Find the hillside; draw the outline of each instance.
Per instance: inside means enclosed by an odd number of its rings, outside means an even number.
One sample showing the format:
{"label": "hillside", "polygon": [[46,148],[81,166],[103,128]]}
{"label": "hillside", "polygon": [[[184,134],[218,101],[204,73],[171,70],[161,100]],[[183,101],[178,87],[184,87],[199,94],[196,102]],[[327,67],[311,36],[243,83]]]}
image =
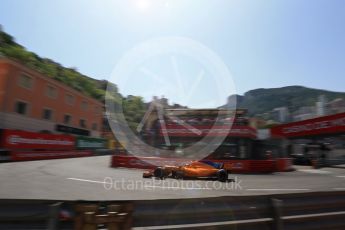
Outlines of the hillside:
{"label": "hillside", "polygon": [[286,86],[288,87],[276,88],[269,88],[265,89],[263,88],[251,90],[247,92],[243,95],[233,95],[229,97],[230,103],[223,107],[231,107],[232,102],[237,98],[237,108],[247,108],[250,115],[254,115],[263,113],[268,112],[275,108],[280,107],[287,106],[291,112],[295,111],[299,108],[303,106],[310,106],[314,105],[320,95],[325,95],[328,100],[332,100],[336,98],[345,98],[345,93],[341,92],[334,92],[325,90],[309,88],[301,86]]}
{"label": "hillside", "polygon": [[[68,68],[48,58],[44,58],[34,53],[29,51],[24,47],[17,43],[12,36],[1,30],[1,24],[0,27],[0,57],[3,56],[12,59],[25,65],[47,76],[63,83],[75,89],[84,94],[103,102],[105,101],[105,94],[108,83],[106,80],[97,80],[82,74],[74,68]],[[136,127],[136,124],[140,122],[144,113],[145,105],[142,98],[136,96],[124,97],[119,93],[116,85],[112,84],[114,91],[114,95],[109,95],[108,99],[112,99],[114,104],[118,104],[122,102],[123,107],[126,118],[131,127]]]}
{"label": "hillside", "polygon": [[92,78],[79,73],[76,69],[72,68],[67,68],[56,62],[50,59],[41,57],[38,55],[25,49],[24,47],[19,44],[15,42],[14,38],[10,35],[0,30],[0,54],[6,57],[13,59],[22,63],[29,67],[38,71],[49,77],[64,83],[69,86],[77,90],[98,100],[103,100],[105,92],[106,86],[107,81],[99,81]]}

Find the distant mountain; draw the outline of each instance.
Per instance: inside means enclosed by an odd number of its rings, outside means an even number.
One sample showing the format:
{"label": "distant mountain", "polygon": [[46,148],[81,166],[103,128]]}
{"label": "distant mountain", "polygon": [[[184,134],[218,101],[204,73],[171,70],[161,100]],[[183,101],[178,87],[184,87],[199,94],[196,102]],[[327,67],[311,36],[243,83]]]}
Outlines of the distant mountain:
{"label": "distant mountain", "polygon": [[233,108],[236,100],[237,102],[237,108],[246,108],[251,116],[264,113],[269,112],[275,108],[280,107],[289,107],[290,112],[294,112],[299,108],[303,106],[313,106],[318,99],[319,95],[324,95],[329,101],[338,98],[345,98],[345,92],[335,92],[324,90],[304,87],[302,86],[286,86],[288,87],[274,88],[262,88],[251,90],[247,92],[243,95],[233,95],[229,96],[227,104],[221,107]]}

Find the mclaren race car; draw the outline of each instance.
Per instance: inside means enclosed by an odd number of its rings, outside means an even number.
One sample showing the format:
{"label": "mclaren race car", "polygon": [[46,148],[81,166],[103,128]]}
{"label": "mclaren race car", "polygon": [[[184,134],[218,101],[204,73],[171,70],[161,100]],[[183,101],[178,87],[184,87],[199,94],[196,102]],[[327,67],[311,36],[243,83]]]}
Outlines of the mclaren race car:
{"label": "mclaren race car", "polygon": [[144,178],[149,178],[153,177],[157,178],[162,179],[169,177],[177,179],[198,178],[213,178],[225,183],[228,179],[228,172],[223,168],[223,164],[209,161],[193,161],[189,163],[182,166],[172,166],[167,165],[163,166],[144,172],[143,175]]}

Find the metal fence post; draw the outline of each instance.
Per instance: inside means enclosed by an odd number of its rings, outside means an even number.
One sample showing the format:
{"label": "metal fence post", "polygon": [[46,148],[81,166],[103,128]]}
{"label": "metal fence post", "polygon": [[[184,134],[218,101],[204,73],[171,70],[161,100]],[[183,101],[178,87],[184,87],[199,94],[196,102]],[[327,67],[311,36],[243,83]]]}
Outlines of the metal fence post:
{"label": "metal fence post", "polygon": [[282,213],[283,201],[281,200],[276,199],[272,198],[271,200],[273,211],[273,229],[276,230],[283,230],[284,228],[283,224]]}
{"label": "metal fence post", "polygon": [[47,227],[48,230],[57,230],[58,228],[59,215],[60,207],[62,203],[63,202],[60,202],[53,204],[49,206],[49,213]]}

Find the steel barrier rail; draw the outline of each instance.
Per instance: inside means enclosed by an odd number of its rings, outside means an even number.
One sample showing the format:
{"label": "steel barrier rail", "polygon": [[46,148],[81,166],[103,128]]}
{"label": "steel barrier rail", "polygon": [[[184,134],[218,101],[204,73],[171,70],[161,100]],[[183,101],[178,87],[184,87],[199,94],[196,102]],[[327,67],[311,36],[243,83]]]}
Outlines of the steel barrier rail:
{"label": "steel barrier rail", "polygon": [[326,159],[325,164],[328,166],[334,166],[341,165],[345,164],[345,156],[342,157],[344,158],[332,159]]}
{"label": "steel barrier rail", "polygon": [[187,224],[205,222],[215,222],[246,219],[253,219],[271,217],[271,207],[269,197],[262,196],[252,197],[239,197],[234,196],[230,197],[203,198],[187,199],[160,200],[146,201],[133,201],[136,208],[134,214],[133,213],[134,226],[170,225],[181,224]]}
{"label": "steel barrier rail", "polygon": [[[217,222],[235,220],[267,218],[271,218],[273,210],[271,198],[275,198],[283,202],[283,215],[297,215],[339,211],[345,211],[345,191],[338,191],[336,192],[323,192],[307,193],[285,194],[254,196],[237,196],[209,198],[181,199],[144,201],[133,201],[136,209],[133,215],[135,226],[169,225],[198,223],[207,221],[210,222]],[[166,212],[169,215],[161,215]]]}
{"label": "steel barrier rail", "polygon": [[20,200],[0,200],[0,229],[43,229],[48,228],[52,230],[55,230],[57,225],[58,219],[59,209],[62,202],[46,201]]}
{"label": "steel barrier rail", "polygon": [[325,212],[341,211],[345,211],[345,191],[337,191],[333,192],[320,192],[304,193],[284,194],[280,194],[274,195],[274,197],[283,201],[284,205],[284,215],[297,215],[318,213]]}
{"label": "steel barrier rail", "polygon": [[343,230],[345,225],[344,226],[344,222],[345,212],[335,212],[331,213],[314,214],[304,215],[283,217],[282,220],[283,220],[282,225],[278,229],[274,225],[274,218],[251,219],[247,220],[227,221],[222,222],[204,223],[195,224],[175,225],[156,226],[136,227],[132,230],[155,230],[159,229],[180,230],[214,230],[212,229],[223,230],[233,229],[240,230],[253,230],[257,229],[264,230],[283,230],[312,230],[319,229],[326,230],[330,229]]}
{"label": "steel barrier rail", "polygon": [[[205,198],[180,200],[133,201],[136,208],[133,218],[134,222],[134,226],[139,227],[149,226],[150,228],[156,226],[181,225],[200,223],[211,223],[229,221],[244,221],[237,229],[247,229],[243,226],[249,226],[249,229],[278,229],[279,225],[277,218],[273,218],[277,212],[272,202],[272,198],[282,201],[281,213],[283,226],[288,225],[287,227],[297,221],[298,223],[299,218],[292,218],[284,219],[284,217],[311,214],[315,214],[345,211],[345,191],[338,191],[336,192],[321,192],[307,193],[281,194],[257,196],[237,197],[236,196],[228,197]],[[271,218],[271,221],[260,222],[261,224],[255,228],[250,223],[244,224],[247,221],[255,219],[264,219]],[[333,217],[338,220],[339,229],[345,229],[345,218],[340,218],[339,214]],[[329,220],[327,219],[332,218],[327,215],[324,216],[320,215],[312,218]],[[226,227],[235,226],[234,223],[227,223]],[[305,217],[300,220],[307,220],[312,217]],[[333,225],[326,221],[322,224],[331,224],[329,230]],[[317,222],[313,221],[314,227]],[[216,229],[223,227],[217,226]],[[319,228],[310,228],[314,230]]]}
{"label": "steel barrier rail", "polygon": [[341,212],[337,212],[325,213],[312,214],[295,216],[288,216],[283,218],[284,226],[284,230],[309,230],[322,229],[329,230],[327,229],[338,230],[344,230],[345,228],[345,211]]}
{"label": "steel barrier rail", "polygon": [[[312,230],[317,229],[345,229],[345,191],[336,191],[332,192],[323,192],[267,195],[253,196],[232,196],[207,198],[127,201],[57,201],[23,200],[0,200],[0,229],[70,229],[76,225],[72,222],[77,220],[77,212],[76,205],[95,205],[101,207],[108,207],[106,213],[125,213],[128,217],[126,226],[133,226],[137,229],[188,229],[229,229],[244,230],[248,229],[255,230],[275,229],[279,230],[300,229]],[[111,216],[106,218],[93,209],[93,214],[85,218],[89,218],[85,223],[94,225],[101,222],[107,223],[115,219]],[[61,212],[69,213],[69,217],[61,220]],[[116,217],[119,222],[122,217]]]}
{"label": "steel barrier rail", "polygon": [[272,218],[263,218],[261,219],[242,220],[234,221],[228,221],[208,223],[191,224],[179,225],[157,226],[136,227],[132,229],[135,230],[189,230],[215,230],[213,229],[222,230],[237,229],[244,230],[253,230],[258,229],[263,230],[270,229],[272,228],[267,226],[272,226],[273,222]]}

